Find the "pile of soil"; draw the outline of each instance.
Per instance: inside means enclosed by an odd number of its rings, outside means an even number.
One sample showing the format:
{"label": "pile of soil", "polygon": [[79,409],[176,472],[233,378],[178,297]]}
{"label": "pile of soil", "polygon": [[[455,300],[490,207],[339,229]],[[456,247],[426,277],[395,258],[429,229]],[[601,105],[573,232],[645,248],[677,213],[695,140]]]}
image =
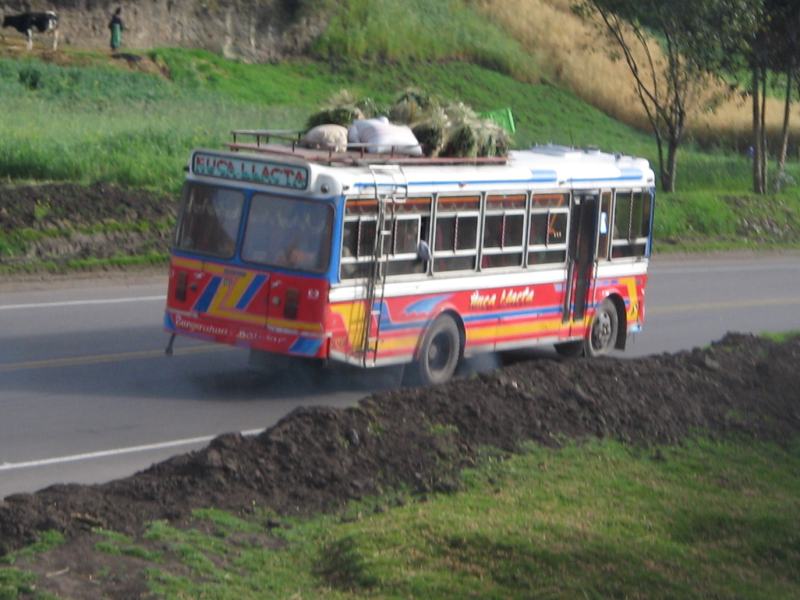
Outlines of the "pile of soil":
{"label": "pile of soil", "polygon": [[152,519],[182,520],[196,507],[215,506],[242,514],[264,506],[286,515],[336,509],[350,500],[404,486],[422,493],[457,490],[459,469],[474,463],[481,447],[487,445],[512,452],[525,440],[555,446],[567,439],[612,438],[639,445],[672,444],[700,431],[712,436],[733,434],[782,443],[800,433],[800,373],[800,336],[782,344],[751,336],[730,334],[707,349],[628,360],[534,360],[433,388],[401,389],[368,397],[349,409],[299,408],[256,438],[231,434],[220,436],[203,450],[173,458],[126,479],[95,486],[57,485],[33,494],[12,495],[0,503],[0,550],[8,551],[35,540],[42,530],[57,529],[72,537],[97,526],[136,535]]}
{"label": "pile of soil", "polygon": [[[79,258],[103,258],[119,255],[140,255],[152,252],[167,253],[171,230],[177,211],[177,201],[174,197],[145,190],[128,188],[106,183],[87,185],[67,183],[36,185],[0,185],[0,231],[4,232],[13,247],[0,246],[0,264],[15,265],[45,261],[60,263]],[[18,235],[24,230],[32,230],[32,234]]]}

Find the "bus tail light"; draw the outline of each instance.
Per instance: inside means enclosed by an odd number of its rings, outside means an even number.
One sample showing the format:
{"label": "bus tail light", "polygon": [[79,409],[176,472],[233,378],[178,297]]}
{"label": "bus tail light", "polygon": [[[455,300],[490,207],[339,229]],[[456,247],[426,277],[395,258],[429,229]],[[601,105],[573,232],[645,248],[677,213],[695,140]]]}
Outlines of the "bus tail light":
{"label": "bus tail light", "polygon": [[183,271],[179,271],[177,274],[177,279],[174,296],[177,301],[181,302],[185,302],[186,300],[187,272]]}
{"label": "bus tail light", "polygon": [[288,288],[285,295],[284,314],[285,318],[293,320],[297,318],[298,312],[299,294],[299,290],[292,288]]}

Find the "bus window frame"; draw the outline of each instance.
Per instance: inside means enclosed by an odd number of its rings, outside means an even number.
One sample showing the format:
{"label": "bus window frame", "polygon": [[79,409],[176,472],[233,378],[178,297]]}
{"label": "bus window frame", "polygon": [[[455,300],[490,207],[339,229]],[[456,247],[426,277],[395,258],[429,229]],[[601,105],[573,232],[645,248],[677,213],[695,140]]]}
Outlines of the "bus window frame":
{"label": "bus window frame", "polygon": [[[430,271],[433,276],[445,277],[454,274],[474,273],[478,271],[479,256],[482,243],[482,216],[485,192],[476,193],[438,193],[434,195],[433,212],[431,219],[430,249],[431,253]],[[475,244],[474,248],[458,250],[458,218],[476,218]],[[437,226],[442,218],[455,219],[455,226],[453,238],[453,250],[436,250],[436,240]],[[473,267],[469,268],[437,270],[436,265],[437,260],[462,257],[474,257]],[[455,198],[469,198],[469,202],[474,202],[477,198],[476,209],[472,210],[457,209],[452,211],[441,211],[441,203]]]}
{"label": "bus window frame", "polygon": [[[479,248],[478,267],[478,272],[489,271],[493,272],[505,270],[520,270],[525,267],[526,253],[526,241],[528,233],[530,200],[531,194],[528,190],[497,191],[485,192],[482,203],[483,208],[478,241]],[[515,246],[505,246],[503,238],[499,246],[485,246],[487,218],[502,216],[502,236],[505,237],[506,221],[507,216],[523,216],[520,244]],[[512,256],[516,254],[520,255],[519,264],[507,265],[484,265],[484,257],[505,256]],[[504,202],[501,198],[512,199],[521,195],[524,199],[521,208],[510,208],[503,206],[499,208],[491,208],[491,204]]]}
{"label": "bus window frame", "polygon": [[[550,192],[537,190],[531,194],[528,213],[528,226],[525,239],[526,248],[525,255],[525,267],[533,269],[543,269],[563,267],[567,263],[569,242],[572,224],[571,213],[575,194],[575,190],[559,190]],[[530,237],[535,215],[548,214],[548,224],[551,214],[562,214],[566,215],[566,227],[564,233],[564,242],[552,245],[548,241],[549,235],[546,235],[544,244],[530,244]],[[550,252],[554,253],[559,251],[564,253],[564,258],[560,261],[531,264],[529,259],[531,253],[544,252]],[[555,196],[553,195],[566,196],[566,201],[564,205],[555,207],[534,208],[536,197]]]}
{"label": "bus window frame", "polygon": [[[595,260],[598,262],[609,262],[611,258],[613,234],[613,222],[614,197],[615,191],[610,188],[604,188],[599,191],[598,221],[596,225],[597,231],[597,244],[595,250]],[[604,235],[601,230],[603,211],[603,205],[606,198],[608,202],[607,221],[606,226],[607,230]],[[606,243],[605,256],[600,256],[600,243],[603,235],[607,238]]]}
{"label": "bus window frame", "polygon": [[[239,257],[241,240],[243,240],[246,210],[249,211],[249,194],[246,190],[236,186],[221,185],[200,181],[187,180],[182,187],[180,213],[174,230],[172,248],[173,252],[202,256],[224,261],[234,261]],[[188,199],[187,191],[193,187],[199,187],[222,190],[241,194],[242,200],[236,231],[232,254],[225,255],[192,249],[183,248],[178,245],[179,237],[186,214],[185,210]]]}
{"label": "bus window frame", "polygon": [[[242,263],[272,270],[297,272],[311,274],[316,276],[328,273],[334,260],[334,249],[332,244],[336,227],[336,213],[335,204],[329,200],[317,199],[310,197],[276,193],[272,191],[257,190],[250,190],[246,195],[246,211],[243,209],[237,243],[237,251],[235,255],[240,259]],[[283,200],[290,200],[296,202],[302,202],[324,206],[328,210],[330,226],[328,230],[327,240],[319,247],[327,249],[327,260],[322,268],[316,269],[306,269],[289,266],[271,264],[244,257],[243,252],[249,221],[250,212],[253,205],[253,200],[258,196],[269,196]]]}
{"label": "bus window frame", "polygon": [[[352,282],[367,279],[369,275],[356,275],[350,276],[345,273],[346,268],[350,265],[357,270],[360,265],[371,263],[374,256],[374,246],[375,240],[373,236],[372,245],[373,250],[368,255],[360,256],[359,251],[361,247],[361,237],[362,233],[361,228],[363,222],[375,223],[375,235],[377,235],[377,223],[378,217],[377,202],[374,202],[376,211],[368,213],[359,213],[352,215],[347,215],[347,202],[351,200],[357,202],[366,200],[355,198],[346,198],[343,207],[343,214],[339,254],[339,281],[343,282],[345,281]],[[347,247],[344,242],[348,223],[357,223],[356,256],[345,256],[344,252]]]}
{"label": "bus window frame", "polygon": [[[374,251],[368,255],[352,257],[344,256],[345,245],[344,241],[347,223],[359,222],[359,230],[361,222],[377,222],[378,216],[378,205],[374,196],[364,197],[352,196],[346,197],[342,208],[343,212],[342,227],[340,249],[339,282],[350,284],[369,279],[369,274],[362,274],[350,276],[343,273],[347,265],[356,265],[371,264],[374,259]],[[397,225],[399,221],[417,220],[419,224],[417,228],[416,245],[417,249],[423,236],[423,226],[424,218],[428,219],[427,239],[430,237],[431,225],[433,221],[433,207],[435,200],[435,194],[427,194],[419,196],[409,196],[404,204],[400,204],[395,216],[390,240],[391,246],[390,251],[378,259],[385,264],[413,261],[419,258],[418,251],[395,254]],[[428,260],[423,271],[408,273],[387,273],[387,279],[394,280],[398,278],[411,279],[420,279],[429,276],[432,261]],[[368,206],[374,205],[374,212],[347,214],[347,206],[349,202],[358,203],[363,203]],[[419,212],[402,210],[402,206],[416,203],[423,204],[426,199],[428,207]],[[357,249],[361,246],[357,242]]]}
{"label": "bus window frame", "polygon": [[[610,238],[609,251],[609,260],[617,262],[642,260],[649,257],[650,240],[652,236],[652,217],[654,210],[654,198],[650,189],[636,186],[629,188],[614,188],[613,194]],[[637,194],[645,202],[649,202],[648,236],[631,237],[633,225],[634,204]],[[630,194],[630,205],[627,224],[627,235],[622,238],[616,238],[617,226],[616,222],[618,205],[617,200],[619,192]],[[636,248],[642,246],[642,253],[632,253],[628,255],[614,256],[614,248]]]}

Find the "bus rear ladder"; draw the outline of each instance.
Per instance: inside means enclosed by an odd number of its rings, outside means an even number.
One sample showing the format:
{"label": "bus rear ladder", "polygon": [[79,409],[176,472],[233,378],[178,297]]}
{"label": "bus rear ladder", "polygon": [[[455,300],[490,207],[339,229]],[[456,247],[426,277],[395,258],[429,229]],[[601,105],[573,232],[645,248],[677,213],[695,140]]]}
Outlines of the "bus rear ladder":
{"label": "bus rear ladder", "polygon": [[[372,267],[367,283],[365,298],[366,305],[363,342],[362,346],[363,352],[363,366],[374,366],[377,360],[385,294],[385,288],[389,255],[393,252],[393,248],[387,246],[387,241],[391,244],[395,227],[397,212],[397,205],[405,203],[408,196],[408,183],[401,165],[370,165],[377,204],[377,212],[376,233],[374,242]],[[373,329],[373,317],[376,323]]]}

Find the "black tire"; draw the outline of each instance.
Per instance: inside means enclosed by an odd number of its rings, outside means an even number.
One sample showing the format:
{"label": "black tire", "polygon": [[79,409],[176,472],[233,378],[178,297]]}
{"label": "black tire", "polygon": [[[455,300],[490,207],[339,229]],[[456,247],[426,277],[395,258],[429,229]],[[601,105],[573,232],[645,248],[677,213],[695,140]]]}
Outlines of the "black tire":
{"label": "black tire", "polygon": [[615,304],[606,298],[596,311],[592,321],[591,326],[584,343],[586,357],[594,357],[607,354],[615,347],[618,335],[619,317]]}
{"label": "black tire", "polygon": [[585,344],[584,340],[577,340],[575,341],[564,342],[555,344],[555,349],[558,354],[566,358],[576,358],[584,355],[585,348]]}
{"label": "black tire", "polygon": [[418,359],[414,366],[414,380],[422,385],[433,385],[446,382],[452,377],[458,366],[461,356],[461,335],[456,321],[449,315],[442,315],[435,320],[426,333],[421,344]]}

